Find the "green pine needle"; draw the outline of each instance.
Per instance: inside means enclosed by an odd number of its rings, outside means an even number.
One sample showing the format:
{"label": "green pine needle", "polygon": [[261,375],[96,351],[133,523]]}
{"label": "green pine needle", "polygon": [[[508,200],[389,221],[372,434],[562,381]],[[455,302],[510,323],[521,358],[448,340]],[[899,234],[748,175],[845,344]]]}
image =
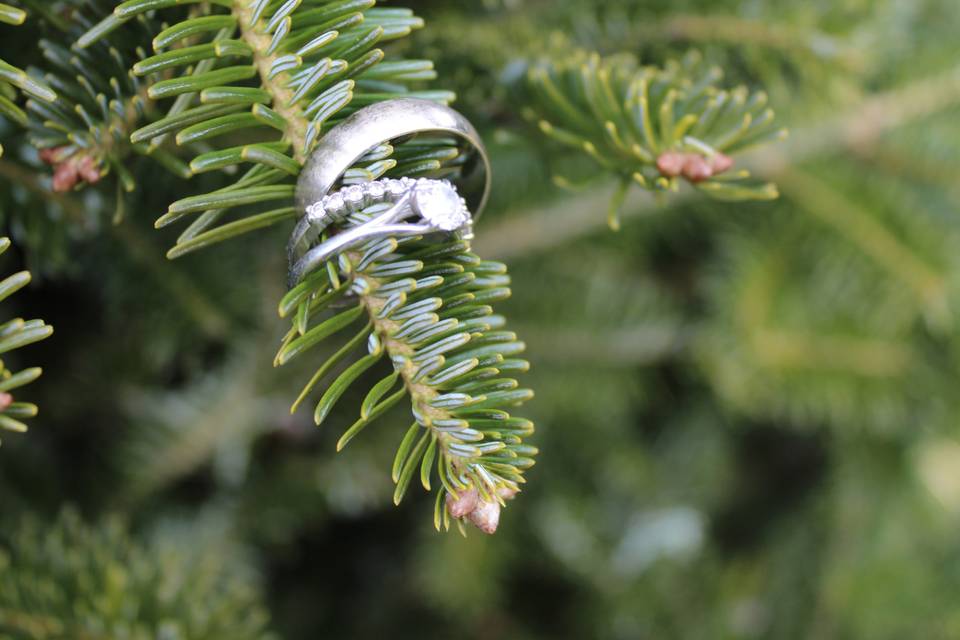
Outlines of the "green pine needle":
{"label": "green pine needle", "polygon": [[625,194],[624,187],[632,183],[652,192],[674,192],[682,179],[713,198],[730,201],[775,199],[779,193],[774,185],[752,179],[748,171],[735,169],[735,158],[745,150],[785,136],[785,131],[776,125],[764,92],[750,93],[744,86],[728,91],[717,86],[723,74],[718,68],[707,66],[696,52],[660,68],[640,65],[631,55],[603,58],[596,54],[577,52],[558,59],[551,57],[529,65],[526,87],[531,108],[529,115],[542,133],[555,142],[590,156],[604,171],[620,177],[622,186],[610,208],[609,225],[618,229],[617,212]]}

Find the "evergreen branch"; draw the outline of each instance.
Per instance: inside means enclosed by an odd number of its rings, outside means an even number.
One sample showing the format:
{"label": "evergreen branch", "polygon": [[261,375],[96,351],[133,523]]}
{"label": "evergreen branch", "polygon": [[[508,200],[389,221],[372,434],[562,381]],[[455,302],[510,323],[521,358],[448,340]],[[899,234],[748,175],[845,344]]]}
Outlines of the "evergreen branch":
{"label": "evergreen branch", "polygon": [[[931,421],[940,407],[927,401],[937,387],[954,385],[952,375],[935,367],[911,338],[913,311],[905,302],[902,287],[875,270],[862,268],[864,261],[857,251],[821,229],[803,227],[796,222],[777,229],[778,242],[766,243],[734,236],[725,242],[725,267],[709,288],[712,321],[698,334],[694,351],[717,392],[734,407],[758,418],[785,419],[799,425],[827,424],[839,428],[855,425],[881,431]],[[872,300],[869,306],[859,304],[864,299]],[[824,255],[830,255],[829,264],[824,264]]]}
{"label": "evergreen branch", "polygon": [[883,379],[902,375],[911,364],[914,357],[909,348],[895,341],[874,339],[869,337],[842,335],[829,335],[777,329],[762,328],[756,330],[752,338],[752,349],[765,368],[787,371],[846,371],[862,377]]}
{"label": "evergreen branch", "polygon": [[559,62],[547,58],[531,66],[527,75],[532,99],[531,116],[545,135],[565,146],[584,152],[606,171],[620,177],[621,187],[610,208],[609,222],[612,228],[618,228],[618,213],[628,187],[634,183],[652,192],[675,191],[681,178],[714,198],[725,200],[774,199],[778,194],[773,184],[754,182],[747,170],[732,171],[732,156],[785,134],[774,122],[773,111],[766,106],[767,98],[762,92],[751,94],[743,87],[728,91],[716,88],[723,73],[717,68],[706,68],[698,54],[691,53],[681,62],[671,62],[663,68],[639,67],[634,58],[625,55],[608,58],[579,52]]}
{"label": "evergreen branch", "polygon": [[0,635],[11,640],[70,638],[81,640],[107,640],[121,637],[154,639],[159,637],[263,639],[273,638],[266,632],[267,614],[246,562],[234,545],[203,530],[191,531],[161,530],[155,540],[147,544],[134,541],[118,520],[111,519],[96,527],[85,525],[73,510],[65,510],[51,527],[29,517],[0,542]]}
{"label": "evergreen branch", "polygon": [[[956,184],[954,178],[960,171],[960,165],[955,160],[945,158],[929,153],[930,149],[923,145],[927,142],[922,140],[920,144],[895,143],[871,144],[851,149],[859,162],[873,168],[886,177],[893,179],[907,180],[920,184],[944,189],[952,201],[960,201],[960,185]],[[909,133],[902,138],[908,140]]]}
{"label": "evergreen branch", "polygon": [[[181,306],[184,312],[209,336],[218,337],[226,335],[230,321],[223,311],[207,297],[185,273],[172,268],[154,249],[133,225],[119,223],[110,226],[110,232],[117,240],[131,261],[143,267],[155,281],[157,285],[167,291],[171,299]],[[36,196],[57,206],[72,224],[79,226],[89,225],[86,207],[70,194],[51,191],[43,185],[37,174],[4,159],[0,159],[0,177],[17,184]]]}
{"label": "evergreen branch", "polygon": [[161,393],[148,390],[137,390],[125,395],[125,402],[136,425],[125,438],[116,464],[125,479],[122,500],[136,501],[168,487],[212,461],[217,476],[227,484],[235,483],[243,477],[252,441],[270,428],[270,417],[276,414],[278,399],[264,392],[260,384],[263,349],[246,349],[222,367],[203,376],[184,390]]}
{"label": "evergreen branch", "polygon": [[923,307],[932,323],[940,327],[949,327],[952,323],[950,303],[947,287],[947,275],[935,265],[930,264],[925,252],[909,245],[908,240],[888,227],[870,210],[862,207],[814,176],[795,167],[780,173],[780,182],[801,205],[806,213],[815,217],[849,240],[883,269],[910,289]]}
{"label": "evergreen branch", "polygon": [[806,125],[784,145],[782,152],[766,149],[759,154],[766,164],[756,163],[758,171],[762,169],[768,174],[775,174],[788,161],[795,162],[849,148],[861,147],[877,140],[886,133],[921,120],[960,103],[960,65],[955,65],[917,79],[912,79],[895,88],[868,96],[832,117]]}
{"label": "evergreen branch", "polygon": [[[374,0],[329,3],[325,0],[283,3],[243,0],[208,2],[158,2],[133,0],[119,4],[114,12],[80,38],[77,44],[87,48],[124,23],[155,10],[191,5],[191,14],[154,36],[154,55],[134,65],[134,73],[146,81],[151,100],[174,100],[164,117],[133,132],[130,141],[152,150],[170,134],[180,146],[204,141],[214,143],[227,134],[265,140],[197,155],[189,166],[194,174],[252,164],[239,180],[221,190],[171,203],[167,213],[157,220],[158,228],[187,217],[194,218],[169,255],[174,258],[214,243],[292,219],[296,211],[276,203],[290,199],[299,170],[313,146],[327,129],[369,102],[405,95],[449,102],[454,97],[446,92],[410,90],[409,84],[434,78],[432,63],[416,60],[387,60],[380,46],[423,26],[410,10],[377,8]],[[455,149],[435,156],[436,148],[391,159],[392,147],[371,156],[348,177],[354,180],[373,180],[390,170],[417,167],[422,174],[434,173],[457,157]],[[214,227],[223,217],[236,214],[238,219]]]}
{"label": "evergreen branch", "polygon": [[[827,7],[806,7],[787,16],[782,5],[773,13],[767,5],[752,11],[734,6],[718,7],[705,11],[675,10],[656,17],[628,9],[612,11],[602,20],[586,24],[580,30],[580,41],[601,42],[607,47],[630,50],[638,41],[646,49],[683,47],[710,48],[719,63],[772,89],[787,89],[786,95],[802,95],[811,102],[836,94],[834,84],[848,84],[866,69],[870,58],[862,40],[863,20],[847,18],[840,23]],[[880,9],[871,16],[879,20],[884,11]]]}
{"label": "evergreen branch", "polygon": [[[334,263],[289,294],[281,306],[282,316],[296,311],[294,325],[276,359],[283,365],[365,317],[367,325],[319,369],[293,408],[361,343],[368,340],[368,354],[353,363],[326,388],[314,414],[319,425],[349,387],[380,360],[389,356],[395,371],[370,390],[357,420],[337,445],[342,448],[365,427],[409,394],[416,421],[399,449],[394,470],[395,502],[400,502],[418,468],[422,485],[430,489],[434,462],[443,488],[437,494],[435,523],[438,529],[467,518],[487,533],[496,530],[501,505],[516,494],[536,450],[521,441],[534,430],[531,422],[512,417],[504,410],[533,396],[508,375],[528,369],[527,363],[514,357],[525,349],[488,305],[510,295],[504,266],[479,260],[462,241],[437,248],[431,244],[389,239],[344,258],[340,271]],[[131,134],[132,143],[150,145],[172,133],[179,145],[217,139],[227,133],[269,139],[201,154],[190,163],[194,173],[248,164],[254,165],[229,187],[174,202],[157,222],[158,228],[190,216],[195,219],[169,253],[172,258],[229,238],[294,218],[294,182],[311,149],[325,130],[366,104],[407,94],[449,103],[453,96],[444,92],[411,92],[407,85],[434,77],[431,63],[420,61],[387,61],[377,45],[406,35],[423,23],[406,9],[377,9],[374,0],[357,2],[236,0],[205,3],[146,0],[125,2],[78,41],[87,47],[133,17],[189,3],[196,11],[154,37],[155,55],[138,62],[133,72],[147,80],[149,98],[175,101],[167,116]],[[385,142],[344,176],[347,184],[373,180],[391,171],[400,175],[456,175],[461,155],[451,139],[413,140],[397,147]],[[352,308],[319,321],[323,310],[350,295]],[[228,213],[240,213],[237,219],[214,226]],[[186,70],[182,77],[160,77],[177,69]],[[370,211],[354,216],[353,224],[365,219]]]}
{"label": "evergreen branch", "polygon": [[814,59],[839,60],[849,66],[853,66],[858,57],[856,50],[828,32],[805,25],[801,27],[786,21],[773,22],[763,19],[745,17],[733,14],[714,13],[702,14],[678,12],[658,21],[648,22],[637,21],[636,35],[646,40],[655,39],[683,40],[701,43],[718,42],[734,46],[755,46],[780,52],[787,55],[797,52],[802,56]]}
{"label": "evergreen branch", "polygon": [[[747,154],[745,165],[767,179],[773,180],[789,166],[814,158],[871,144],[884,134],[928,117],[960,102],[960,65],[908,83],[901,87],[867,97],[825,121],[805,124],[783,144],[783,150],[761,149]],[[501,222],[491,225],[477,242],[478,252],[504,260],[549,250],[595,231],[600,222],[594,212],[601,209],[608,200],[607,186],[568,196],[561,205],[554,203],[527,211],[505,216]],[[650,215],[661,209],[658,202],[642,193],[635,193],[627,196],[623,206],[623,216],[632,218]]]}
{"label": "evergreen branch", "polygon": [[[32,100],[28,103],[30,140],[40,153],[40,158],[53,168],[52,189],[57,192],[65,192],[98,183],[109,174],[117,175],[117,196],[135,191],[136,183],[132,161],[141,156],[151,158],[160,166],[183,178],[191,176],[189,167],[176,156],[176,150],[165,146],[148,147],[129,143],[132,131],[157,120],[161,115],[156,105],[147,95],[145,85],[128,69],[144,57],[136,31],[128,37],[114,37],[110,43],[100,42],[85,49],[72,49],[60,43],[73,41],[95,24],[98,19],[110,10],[107,0],[83,0],[82,6],[69,7],[69,22],[38,43],[47,63],[45,80],[57,90],[58,98],[49,104]],[[138,18],[139,33],[149,33],[160,28],[145,16]],[[119,200],[115,210],[115,221],[120,218],[127,207]]]}
{"label": "evergreen branch", "polygon": [[[11,392],[24,386],[37,379],[43,371],[37,367],[25,369],[15,373],[9,369],[0,360],[0,429],[20,433],[25,432],[28,428],[21,420],[37,416],[38,407],[31,403],[15,401]],[[43,320],[26,320],[15,318],[0,325],[0,355],[45,339],[53,333],[53,327],[45,324]],[[23,271],[7,277],[0,284],[0,302],[28,284],[32,278],[28,271]],[[9,238],[1,238],[0,243],[0,254],[4,253],[11,245]]]}
{"label": "evergreen branch", "polygon": [[[375,241],[343,258],[339,271],[331,266],[289,292],[280,305],[281,315],[292,317],[292,326],[277,356],[277,365],[287,364],[340,331],[354,336],[322,365],[292,408],[297,408],[323,378],[346,360],[354,350],[365,344],[368,352],[348,366],[327,387],[314,411],[317,424],[325,421],[344,392],[381,359],[390,359],[393,371],[372,387],[361,407],[360,418],[340,437],[338,451],[406,396],[410,398],[415,422],[409,429],[397,453],[392,477],[397,484],[394,500],[398,505],[417,473],[424,488],[430,491],[434,474],[440,479],[435,515],[435,527],[449,529],[451,517],[468,519],[488,534],[496,531],[501,505],[519,491],[524,471],[534,464],[536,449],[522,442],[534,429],[528,420],[513,417],[505,410],[532,398],[533,392],[521,388],[511,375],[528,370],[528,363],[516,357],[526,348],[514,333],[505,330],[505,318],[495,314],[491,305],[511,295],[505,265],[480,260],[463,241],[438,245],[417,239]],[[321,316],[322,311],[340,305],[348,305],[347,310]],[[377,215],[377,206],[365,215]]]}
{"label": "evergreen branch", "polygon": [[[21,125],[25,125],[27,121],[27,114],[15,103],[17,89],[38,100],[49,102],[56,99],[56,95],[52,89],[42,82],[31,77],[24,71],[15,67],[0,59],[0,116],[5,117]],[[26,12],[10,5],[0,3],[0,23],[15,25],[22,25],[26,18]],[[0,156],[4,150],[0,145]]]}
{"label": "evergreen branch", "polygon": [[[766,2],[754,5],[742,2],[677,5],[670,3],[652,5],[646,2],[610,2],[592,11],[580,5],[579,10],[568,11],[557,31],[573,34],[572,38],[582,46],[609,51],[642,51],[650,55],[669,56],[692,47],[709,52],[712,61],[722,67],[729,75],[766,89],[779,104],[778,112],[785,113],[795,106],[804,114],[816,107],[828,109],[845,103],[879,78],[913,77],[917,66],[906,61],[929,55],[938,42],[949,40],[933,34],[940,29],[947,34],[954,24],[947,18],[924,29],[913,29],[923,15],[933,15],[949,6],[940,0],[926,0],[920,5],[911,5],[908,18],[897,3],[881,0],[865,11],[833,4]],[[563,12],[552,7],[539,16],[541,22]]]}

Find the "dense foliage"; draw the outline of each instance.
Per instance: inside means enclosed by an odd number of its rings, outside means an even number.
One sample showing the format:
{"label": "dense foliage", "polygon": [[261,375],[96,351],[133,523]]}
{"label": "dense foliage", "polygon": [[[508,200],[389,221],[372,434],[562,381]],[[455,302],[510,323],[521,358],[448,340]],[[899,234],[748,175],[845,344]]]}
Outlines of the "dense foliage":
{"label": "dense foliage", "polygon": [[37,640],[43,638],[129,638],[134,639],[224,637],[265,640],[269,637],[263,629],[268,616],[256,597],[257,576],[243,562],[239,551],[230,552],[230,543],[214,520],[203,522],[206,528],[185,529],[165,524],[166,531],[144,547],[130,541],[122,524],[114,519],[95,529],[84,524],[75,512],[67,510],[51,525],[27,518],[6,540],[11,550],[0,555],[0,630],[8,638]]}
{"label": "dense foliage", "polygon": [[[46,372],[22,394],[41,408],[27,435],[5,435],[0,449],[0,634],[38,634],[11,625],[81,623],[107,637],[261,637],[269,609],[269,628],[282,638],[899,638],[960,636],[952,595],[960,583],[960,434],[957,433],[960,69],[954,35],[960,24],[954,0],[23,1],[23,25],[2,25],[0,100],[16,109],[1,123],[0,213],[16,250],[7,251],[5,273],[29,266],[31,285],[4,301],[4,317],[44,317],[57,336],[3,356],[8,372],[40,364]],[[350,255],[301,290],[287,293],[285,248],[294,179],[316,135],[363,104],[404,93],[451,103],[473,119],[491,147],[496,188],[472,247],[389,242],[368,255]],[[455,402],[480,389],[503,406],[531,397],[512,380],[518,372],[537,397],[509,419],[510,431],[490,428],[484,416],[444,426],[509,453],[490,461],[483,450],[469,455],[515,482],[541,449],[521,494],[504,513],[497,536],[436,534],[430,513],[443,517],[442,491],[436,497],[409,490],[404,508],[393,507],[407,485],[444,486],[433,432],[411,425],[421,389],[390,369],[372,308],[401,290],[434,341],[469,332],[474,344],[418,378]],[[378,149],[350,174],[358,182],[382,175],[455,175],[459,155],[443,140]],[[372,284],[357,307],[336,306],[333,300],[359,281]],[[115,605],[119,580],[145,604],[142,616]],[[290,401],[307,379],[312,409],[290,413]],[[470,318],[443,312],[454,297],[472,308]],[[0,22],[22,22],[22,14],[0,7]],[[173,597],[156,586],[189,583]]]}

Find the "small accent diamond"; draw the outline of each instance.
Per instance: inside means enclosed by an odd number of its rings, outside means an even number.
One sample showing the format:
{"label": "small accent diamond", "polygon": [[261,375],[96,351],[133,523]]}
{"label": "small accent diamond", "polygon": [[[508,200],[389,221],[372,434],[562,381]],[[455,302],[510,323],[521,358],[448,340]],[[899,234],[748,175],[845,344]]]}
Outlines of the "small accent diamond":
{"label": "small accent diamond", "polygon": [[367,193],[372,200],[379,201],[385,196],[386,189],[383,183],[378,181],[367,183],[365,186]]}
{"label": "small accent diamond", "polygon": [[310,223],[315,224],[322,222],[326,214],[323,204],[318,202],[307,208],[307,216]]}
{"label": "small accent diamond", "polygon": [[329,213],[334,216],[342,215],[346,205],[343,195],[338,192],[330,195],[326,199],[324,205]]}
{"label": "small accent diamond", "polygon": [[365,198],[363,188],[358,185],[354,185],[347,188],[344,193],[344,198],[349,208],[354,211],[359,210],[363,208]]}

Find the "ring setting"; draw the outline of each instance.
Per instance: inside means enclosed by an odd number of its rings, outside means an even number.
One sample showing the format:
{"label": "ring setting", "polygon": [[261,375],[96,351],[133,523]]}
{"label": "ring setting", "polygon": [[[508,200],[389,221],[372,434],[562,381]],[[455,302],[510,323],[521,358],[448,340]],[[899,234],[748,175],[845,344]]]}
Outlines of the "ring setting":
{"label": "ring setting", "polygon": [[306,211],[308,221],[314,232],[319,232],[334,224],[340,224],[369,207],[385,203],[396,204],[407,195],[411,196],[409,204],[414,212],[441,231],[453,232],[465,230],[473,220],[465,201],[449,181],[422,179],[402,178],[372,181],[361,185],[352,185],[328,195],[318,202],[308,207]]}
{"label": "ring setting", "polygon": [[[392,236],[399,237],[420,236],[441,233],[468,239],[472,238],[473,219],[466,202],[450,181],[423,178],[417,179],[405,177],[398,179],[386,179],[346,187],[330,194],[307,208],[305,219],[316,238],[329,227],[353,221],[355,225],[337,233],[310,249],[296,262],[291,271],[291,285],[296,284],[314,267],[349,249],[370,241]],[[369,219],[359,214],[371,207],[384,204],[393,206]]]}

